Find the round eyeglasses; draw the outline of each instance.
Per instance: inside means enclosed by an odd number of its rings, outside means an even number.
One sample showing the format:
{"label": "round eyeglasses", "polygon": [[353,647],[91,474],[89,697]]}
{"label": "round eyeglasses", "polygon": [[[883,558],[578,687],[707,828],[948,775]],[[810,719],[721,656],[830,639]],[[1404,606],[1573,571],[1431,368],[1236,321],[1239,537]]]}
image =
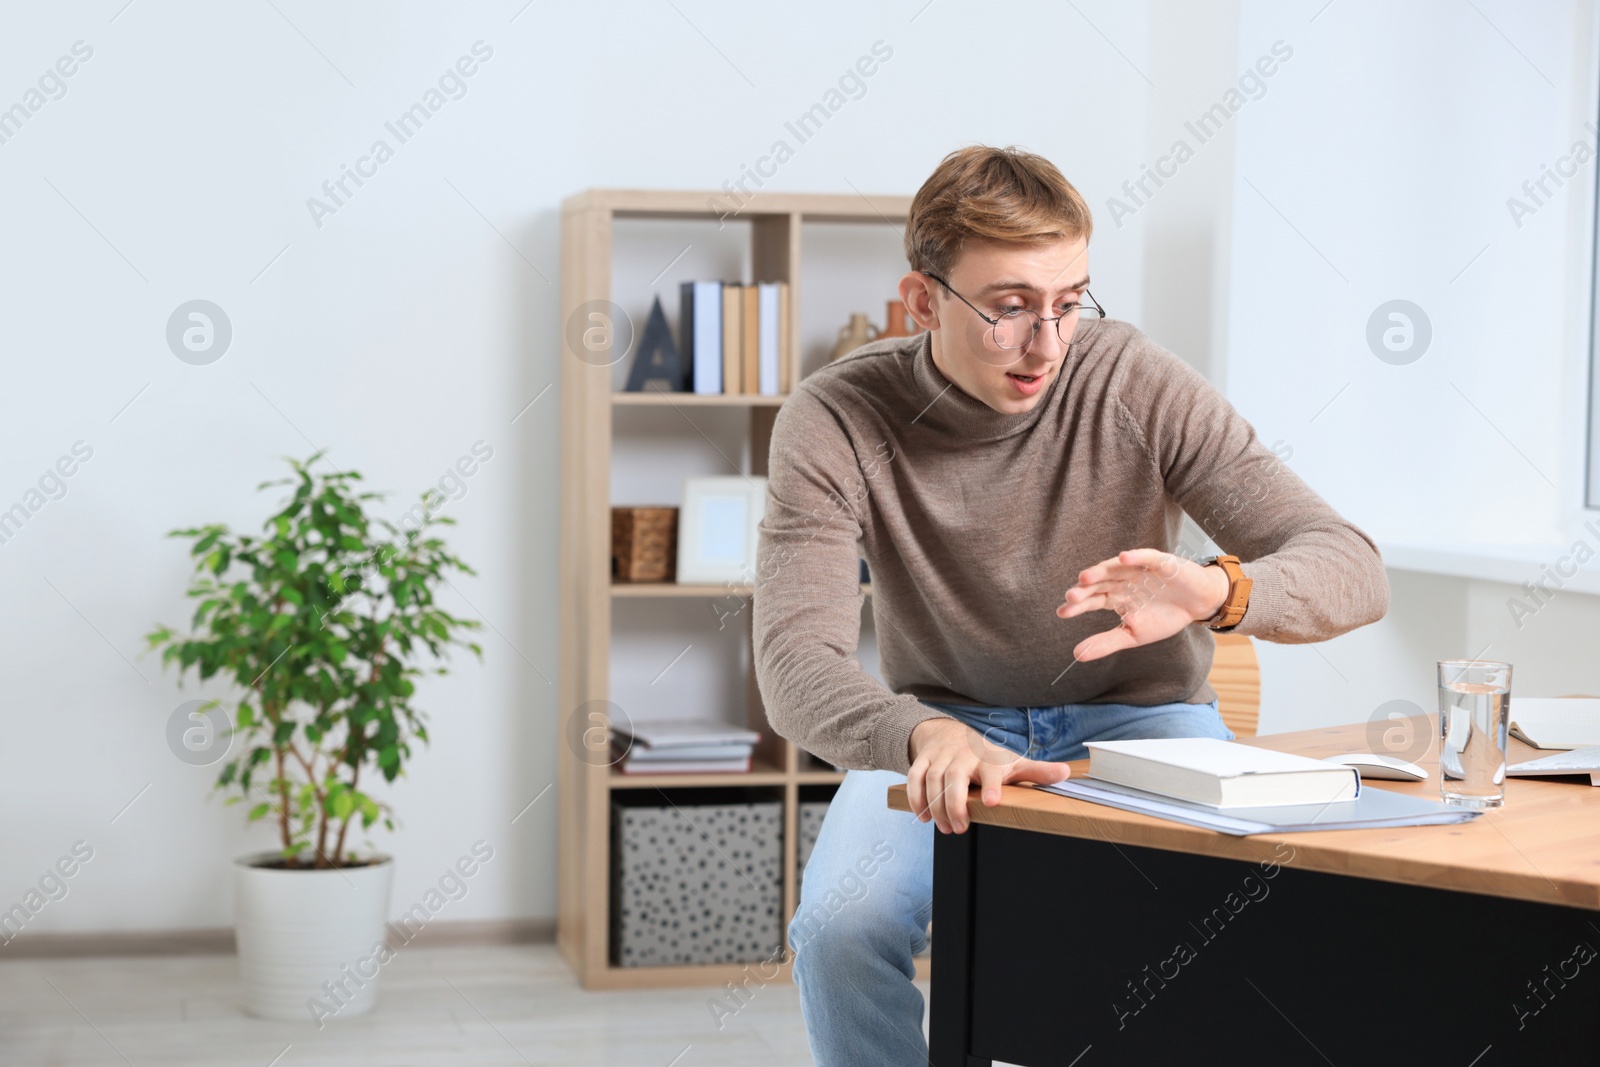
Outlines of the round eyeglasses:
{"label": "round eyeglasses", "polygon": [[933,279],[970,308],[991,328],[986,332],[994,350],[979,353],[989,362],[1003,367],[1021,360],[1024,351],[1035,339],[1043,322],[1053,322],[1058,337],[1067,351],[1085,345],[1097,332],[1105,317],[1105,311],[1086,288],[1082,299],[1063,308],[1061,314],[1047,319],[1027,308],[998,308],[993,316],[984,312],[951,287],[945,279],[931,272],[921,271],[925,276]]}

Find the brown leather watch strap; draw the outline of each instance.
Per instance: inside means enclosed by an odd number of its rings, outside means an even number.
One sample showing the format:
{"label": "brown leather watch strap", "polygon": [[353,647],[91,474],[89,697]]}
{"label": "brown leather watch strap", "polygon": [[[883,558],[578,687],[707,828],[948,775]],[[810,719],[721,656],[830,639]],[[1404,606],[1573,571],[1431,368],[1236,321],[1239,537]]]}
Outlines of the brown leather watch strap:
{"label": "brown leather watch strap", "polygon": [[1244,575],[1238,557],[1231,555],[1218,555],[1200,561],[1203,566],[1220,566],[1229,579],[1229,590],[1223,605],[1215,615],[1205,622],[1215,632],[1225,632],[1233,629],[1242,621],[1247,611],[1252,583],[1251,579]]}

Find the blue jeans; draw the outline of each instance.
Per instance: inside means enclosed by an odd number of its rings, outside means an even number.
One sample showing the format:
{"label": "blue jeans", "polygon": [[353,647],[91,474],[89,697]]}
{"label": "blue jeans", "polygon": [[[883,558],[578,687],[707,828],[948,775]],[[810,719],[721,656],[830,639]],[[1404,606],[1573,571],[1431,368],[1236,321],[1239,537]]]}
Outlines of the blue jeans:
{"label": "blue jeans", "polygon": [[[928,1052],[922,1030],[923,996],[913,984],[915,954],[924,948],[932,910],[932,858],[936,826],[887,807],[886,789],[906,779],[891,771],[849,771],[829,808],[804,872],[800,903],[788,931],[795,956],[794,971],[813,1055],[819,1067],[926,1065]],[[1086,758],[1085,741],[1164,737],[1209,737],[1232,740],[1213,703],[1142,706],[1106,704],[1016,708],[981,708],[942,704],[931,705],[978,730],[992,742],[1032,759],[1062,761]]]}

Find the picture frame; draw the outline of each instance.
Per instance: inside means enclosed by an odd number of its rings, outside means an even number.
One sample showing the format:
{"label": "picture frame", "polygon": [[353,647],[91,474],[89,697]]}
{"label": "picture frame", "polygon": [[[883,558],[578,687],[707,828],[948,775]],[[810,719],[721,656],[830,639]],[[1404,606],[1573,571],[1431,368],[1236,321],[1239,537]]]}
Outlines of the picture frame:
{"label": "picture frame", "polygon": [[754,584],[759,524],[764,515],[767,485],[765,477],[710,476],[686,478],[680,516],[676,581],[685,584]]}

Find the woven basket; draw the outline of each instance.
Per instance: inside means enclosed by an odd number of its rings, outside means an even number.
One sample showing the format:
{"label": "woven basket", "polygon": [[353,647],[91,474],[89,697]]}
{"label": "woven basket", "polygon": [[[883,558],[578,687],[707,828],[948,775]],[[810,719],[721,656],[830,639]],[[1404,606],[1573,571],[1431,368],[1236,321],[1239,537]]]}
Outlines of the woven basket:
{"label": "woven basket", "polygon": [[616,582],[661,582],[674,580],[677,548],[678,507],[613,507],[612,512],[612,575]]}

